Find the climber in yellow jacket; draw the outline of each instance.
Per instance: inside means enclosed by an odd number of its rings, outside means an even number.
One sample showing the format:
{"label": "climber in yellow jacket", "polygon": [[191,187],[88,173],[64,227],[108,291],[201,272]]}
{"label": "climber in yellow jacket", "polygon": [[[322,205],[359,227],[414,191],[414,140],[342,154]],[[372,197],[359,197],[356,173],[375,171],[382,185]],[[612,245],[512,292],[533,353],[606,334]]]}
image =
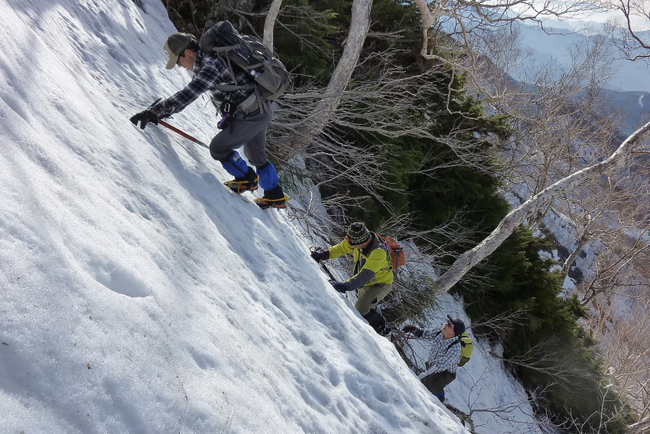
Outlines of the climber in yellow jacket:
{"label": "climber in yellow jacket", "polygon": [[336,290],[342,293],[349,291],[358,290],[358,298],[355,307],[360,313],[379,334],[386,335],[389,330],[384,317],[375,309],[378,303],[387,296],[391,290],[394,279],[390,247],[375,234],[369,231],[363,223],[358,222],[351,224],[347,231],[347,235],[343,241],[327,249],[318,248],[311,252],[312,258],[318,262],[322,260],[333,259],[353,252],[354,263],[353,276],[345,282],[329,281]]}

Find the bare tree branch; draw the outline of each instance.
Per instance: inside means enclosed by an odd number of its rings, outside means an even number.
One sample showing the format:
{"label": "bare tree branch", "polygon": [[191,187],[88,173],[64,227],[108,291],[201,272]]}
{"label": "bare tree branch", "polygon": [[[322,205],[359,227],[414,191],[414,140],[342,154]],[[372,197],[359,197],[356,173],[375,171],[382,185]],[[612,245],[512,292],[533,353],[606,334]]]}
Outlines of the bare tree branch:
{"label": "bare tree branch", "polygon": [[622,42],[622,49],[627,59],[634,61],[640,59],[646,59],[650,58],[650,38],[641,31],[642,27],[635,22],[636,18],[647,27],[650,23],[650,6],[647,1],[639,0],[612,0],[612,4],[622,13],[625,24],[625,30],[621,32]]}
{"label": "bare tree branch", "polygon": [[617,170],[625,167],[632,151],[650,132],[650,122],[635,132],[623,142],[620,146],[608,159],[574,173],[549,186],[510,212],[490,235],[475,247],[461,255],[444,275],[439,279],[438,283],[442,290],[447,291],[462,278],[465,273],[492,253],[513,233],[516,228],[529,218],[533,218],[545,204],[569,190],[598,177],[612,173]]}

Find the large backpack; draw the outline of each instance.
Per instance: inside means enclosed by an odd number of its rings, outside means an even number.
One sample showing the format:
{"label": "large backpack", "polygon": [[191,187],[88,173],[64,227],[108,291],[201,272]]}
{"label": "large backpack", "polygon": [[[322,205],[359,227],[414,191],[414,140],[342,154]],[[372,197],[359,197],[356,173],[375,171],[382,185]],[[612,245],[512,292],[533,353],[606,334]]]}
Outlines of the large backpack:
{"label": "large backpack", "polygon": [[263,101],[277,99],[285,93],[290,81],[290,75],[280,60],[275,57],[270,49],[265,46],[259,38],[249,35],[241,35],[229,21],[221,21],[211,27],[203,34],[199,43],[200,49],[207,53],[215,53],[225,60],[228,66],[230,75],[236,86],[222,86],[222,90],[231,91],[251,87],[238,84],[233,69],[233,64],[247,72],[255,81],[256,94]]}
{"label": "large backpack", "polygon": [[470,336],[467,332],[463,332],[460,337],[450,344],[448,345],[448,349],[454,345],[459,343],[461,346],[461,356],[460,360],[458,364],[459,367],[464,366],[470,359],[472,355],[474,348],[473,342]]}
{"label": "large backpack", "polygon": [[392,264],[392,269],[395,270],[404,265],[406,260],[405,253],[403,247],[393,238],[388,236],[384,236],[376,234],[382,242],[383,242],[390,248]]}

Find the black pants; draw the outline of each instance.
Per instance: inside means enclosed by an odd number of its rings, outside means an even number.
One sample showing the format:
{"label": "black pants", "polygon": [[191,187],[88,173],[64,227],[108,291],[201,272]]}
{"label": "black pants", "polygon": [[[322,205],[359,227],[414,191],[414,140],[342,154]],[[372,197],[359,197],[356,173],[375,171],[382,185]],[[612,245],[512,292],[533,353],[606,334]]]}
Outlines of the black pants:
{"label": "black pants", "polygon": [[363,316],[375,330],[379,334],[384,335],[387,333],[386,326],[386,321],[384,317],[378,312],[374,309],[371,309],[367,314]]}
{"label": "black pants", "polygon": [[441,372],[432,374],[425,377],[420,380],[425,386],[428,390],[437,395],[444,392],[444,387],[451,383],[456,377],[456,373],[454,373],[447,371],[443,371]]}

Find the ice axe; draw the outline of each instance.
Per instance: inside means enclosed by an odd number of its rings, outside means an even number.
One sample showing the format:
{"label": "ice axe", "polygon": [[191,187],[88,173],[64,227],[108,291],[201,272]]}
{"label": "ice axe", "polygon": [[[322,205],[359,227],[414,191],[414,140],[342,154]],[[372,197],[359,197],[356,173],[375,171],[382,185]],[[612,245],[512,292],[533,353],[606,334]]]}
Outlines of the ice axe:
{"label": "ice axe", "polygon": [[[335,281],[339,280],[335,278],[331,272],[323,263],[319,261],[318,263],[322,269],[323,269],[330,279],[331,280]],[[321,248],[311,248],[310,251],[313,252],[321,250]],[[349,299],[347,293],[342,293],[343,296],[347,299]]]}
{"label": "ice axe", "polygon": [[[158,119],[157,123],[171,130],[189,140],[205,148],[209,149],[209,146],[203,142],[197,139],[185,132],[162,120],[163,119]],[[148,108],[149,109],[158,103],[163,98],[159,98],[151,104]]]}
{"label": "ice axe", "polygon": [[173,131],[191,141],[205,148],[209,149],[209,146],[203,142],[199,140],[179,129],[160,119],[158,119],[158,123],[163,126]]}
{"label": "ice axe", "polygon": [[[322,262],[318,261],[318,263],[321,267],[326,273],[329,276],[330,280],[337,280],[330,271]],[[312,247],[309,251],[313,253],[316,252],[320,252],[324,249],[322,248],[318,247]]]}

